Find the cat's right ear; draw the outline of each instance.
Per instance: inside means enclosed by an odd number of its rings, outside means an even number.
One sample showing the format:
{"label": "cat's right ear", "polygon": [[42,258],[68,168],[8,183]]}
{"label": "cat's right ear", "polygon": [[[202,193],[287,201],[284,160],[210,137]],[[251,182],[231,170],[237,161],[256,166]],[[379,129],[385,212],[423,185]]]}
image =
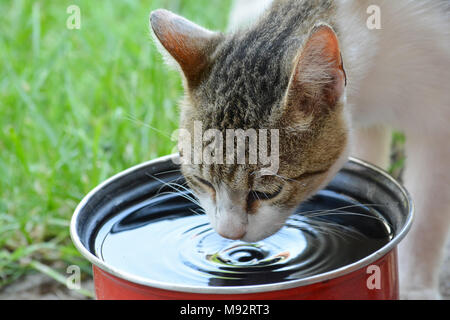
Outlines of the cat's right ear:
{"label": "cat's right ear", "polygon": [[170,60],[174,61],[177,67],[179,67],[185,77],[186,85],[191,89],[197,86],[203,74],[209,65],[211,56],[215,49],[222,39],[223,35],[218,32],[213,32],[203,28],[184,18],[166,10],[160,9],[151,13],[150,20],[151,27],[158,45],[164,56]]}

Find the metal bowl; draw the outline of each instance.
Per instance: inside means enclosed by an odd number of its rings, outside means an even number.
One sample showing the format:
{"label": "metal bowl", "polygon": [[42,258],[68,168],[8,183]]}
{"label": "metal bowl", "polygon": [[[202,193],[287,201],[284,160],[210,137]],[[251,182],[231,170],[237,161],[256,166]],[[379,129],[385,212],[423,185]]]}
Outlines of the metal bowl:
{"label": "metal bowl", "polygon": [[[198,287],[179,284],[164,283],[124,272],[104,262],[95,255],[94,246],[95,235],[100,225],[128,207],[144,201],[156,193],[164,181],[171,181],[181,177],[178,166],[174,162],[177,156],[173,155],[148,162],[130,169],[115,176],[102,184],[85,197],[75,211],[71,225],[71,234],[73,242],[82,255],[93,264],[96,293],[98,299],[192,299],[250,299],[254,300],[279,299],[399,299],[399,290],[397,248],[410,229],[412,224],[414,207],[408,192],[393,178],[383,171],[365,162],[352,158],[329,185],[327,189],[343,194],[365,204],[384,204],[382,213],[393,228],[394,237],[388,244],[376,252],[357,262],[333,271],[288,282],[265,285],[234,287]],[[380,284],[374,288],[370,283],[373,276],[377,276]],[[148,178],[153,175],[158,175],[158,180]]]}

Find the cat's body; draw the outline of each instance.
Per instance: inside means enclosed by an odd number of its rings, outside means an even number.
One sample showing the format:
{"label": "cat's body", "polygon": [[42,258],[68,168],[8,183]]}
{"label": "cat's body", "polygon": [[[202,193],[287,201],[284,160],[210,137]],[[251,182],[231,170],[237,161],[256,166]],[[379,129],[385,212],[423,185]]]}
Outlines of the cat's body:
{"label": "cat's body", "polygon": [[[252,175],[258,168],[250,166],[184,166],[183,171],[218,232],[228,237],[254,241],[276,232],[295,207],[329,181],[351,154],[387,168],[392,128],[404,131],[408,137],[406,183],[416,203],[417,216],[413,231],[400,249],[402,294],[410,298],[434,298],[438,296],[438,273],[450,222],[450,149],[448,145],[450,138],[450,24],[448,20],[448,6],[443,1],[319,0],[263,0],[237,0],[231,18],[232,24],[247,25],[242,30],[232,25],[234,31],[229,35],[208,32],[164,12],[152,15],[152,25],[157,37],[184,74],[186,98],[183,104],[181,126],[191,130],[194,121],[202,121],[206,129],[281,128],[280,181],[274,178],[254,179]],[[370,30],[367,25],[369,5],[378,5],[381,10],[381,30]],[[257,201],[250,196],[253,189],[272,195],[265,201]]]}

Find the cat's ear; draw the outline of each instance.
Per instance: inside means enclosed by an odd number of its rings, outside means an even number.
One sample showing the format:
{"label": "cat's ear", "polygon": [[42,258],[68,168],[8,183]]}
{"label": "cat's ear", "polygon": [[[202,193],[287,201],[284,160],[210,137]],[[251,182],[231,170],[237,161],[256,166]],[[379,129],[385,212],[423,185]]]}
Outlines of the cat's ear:
{"label": "cat's ear", "polygon": [[335,107],[340,100],[344,93],[347,80],[344,68],[338,39],[336,34],[331,27],[325,24],[321,24],[315,26],[312,30],[302,49],[297,56],[294,64],[294,68],[286,96],[286,108],[291,111],[299,110],[304,114],[308,115],[321,112],[325,110]]}
{"label": "cat's ear", "polygon": [[194,88],[198,83],[203,73],[209,64],[211,55],[222,39],[222,34],[217,32],[213,32],[203,28],[167,10],[160,9],[151,13],[150,19],[150,23],[157,42],[163,54],[170,59],[173,59],[176,64],[182,71],[187,81],[187,85]]}

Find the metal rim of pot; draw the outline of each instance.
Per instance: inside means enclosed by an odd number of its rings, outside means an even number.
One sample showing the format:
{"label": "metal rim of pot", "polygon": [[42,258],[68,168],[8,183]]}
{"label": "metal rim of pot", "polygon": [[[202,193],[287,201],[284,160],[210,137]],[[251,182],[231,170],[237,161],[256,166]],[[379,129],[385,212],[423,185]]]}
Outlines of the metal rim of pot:
{"label": "metal rim of pot", "polygon": [[77,207],[71,221],[70,232],[72,240],[75,246],[79,251],[89,262],[110,274],[124,280],[140,285],[164,290],[187,293],[227,295],[228,294],[239,294],[260,293],[291,289],[306,286],[341,277],[362,269],[374,263],[393,251],[406,236],[411,229],[414,218],[415,207],[409,193],[399,182],[386,172],[377,167],[359,159],[351,158],[348,161],[361,165],[382,175],[395,185],[395,186],[408,201],[407,205],[408,211],[408,217],[403,227],[393,239],[384,247],[365,258],[354,263],[335,270],[314,276],[288,282],[271,284],[233,287],[219,287],[193,286],[178,284],[167,283],[136,276],[120,270],[109,265],[90,252],[83,244],[78,234],[77,229],[78,218],[83,208],[88,204],[92,197],[106,186],[121,178],[141,169],[148,166],[168,161],[172,161],[179,155],[170,155],[165,157],[159,158],[133,167],[114,176],[101,184],[88,194]]}

